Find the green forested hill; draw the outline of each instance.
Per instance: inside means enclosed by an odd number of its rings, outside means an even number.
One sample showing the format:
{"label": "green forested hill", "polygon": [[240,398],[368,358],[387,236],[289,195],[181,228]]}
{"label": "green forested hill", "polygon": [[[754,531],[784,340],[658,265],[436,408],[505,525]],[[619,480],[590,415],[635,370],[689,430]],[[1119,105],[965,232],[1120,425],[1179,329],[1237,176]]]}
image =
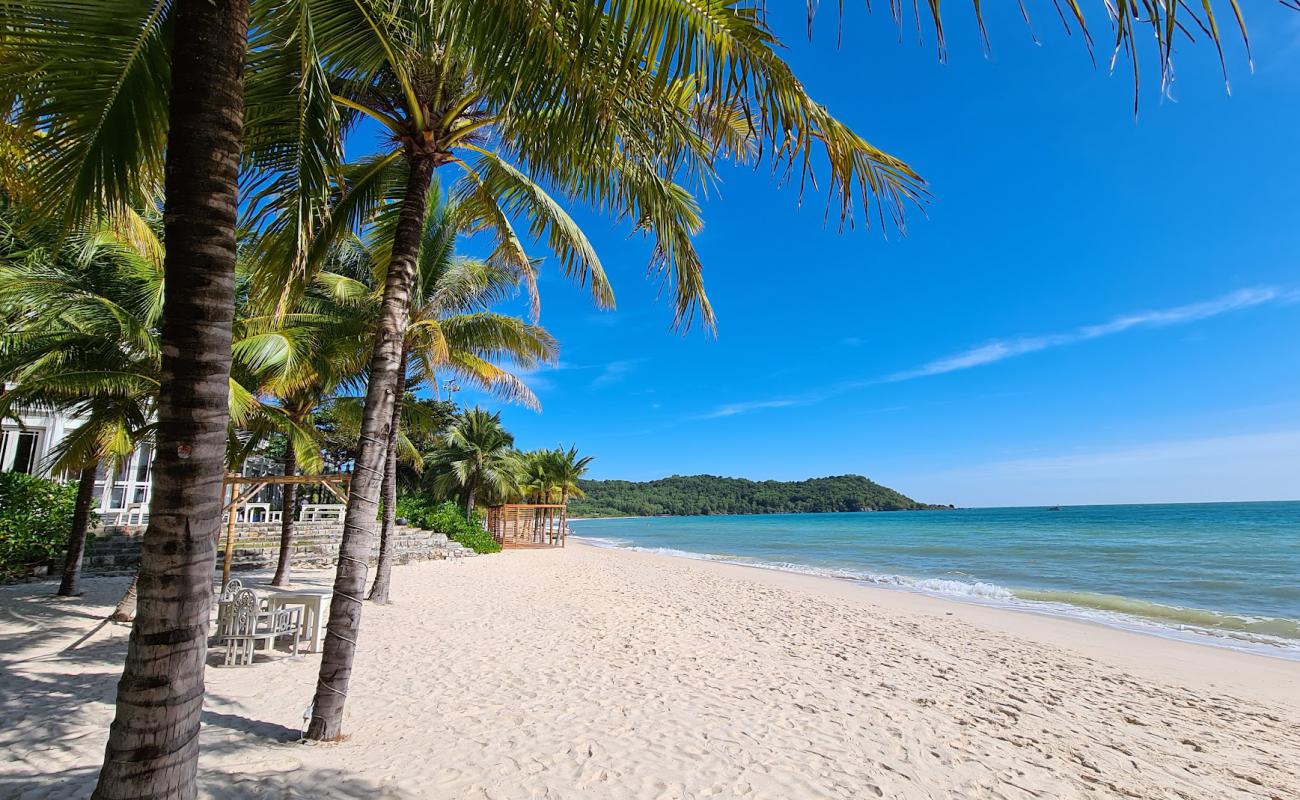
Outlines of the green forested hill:
{"label": "green forested hill", "polygon": [[575,517],[735,514],[848,512],[886,510],[911,510],[941,507],[920,503],[894,490],[857,475],[836,476],[791,482],[761,481],[705,475],[671,477],[647,482],[612,480],[586,480],[579,482],[587,497],[570,501],[570,514]]}

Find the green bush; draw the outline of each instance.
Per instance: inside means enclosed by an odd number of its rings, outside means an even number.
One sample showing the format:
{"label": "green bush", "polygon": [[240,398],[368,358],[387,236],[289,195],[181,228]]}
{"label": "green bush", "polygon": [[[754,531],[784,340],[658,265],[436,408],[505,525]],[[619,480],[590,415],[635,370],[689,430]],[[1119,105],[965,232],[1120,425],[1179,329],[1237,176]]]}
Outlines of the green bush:
{"label": "green bush", "polygon": [[59,558],[65,549],[73,518],[77,492],[77,483],[64,483],[20,473],[0,473],[0,579],[11,579],[24,575],[31,568]]}
{"label": "green bush", "polygon": [[472,520],[467,520],[462,510],[451,501],[437,503],[423,495],[405,495],[398,499],[396,512],[398,517],[405,518],[410,525],[443,533],[451,539],[479,553],[493,553],[501,551],[501,547],[484,528],[481,515],[476,511]]}

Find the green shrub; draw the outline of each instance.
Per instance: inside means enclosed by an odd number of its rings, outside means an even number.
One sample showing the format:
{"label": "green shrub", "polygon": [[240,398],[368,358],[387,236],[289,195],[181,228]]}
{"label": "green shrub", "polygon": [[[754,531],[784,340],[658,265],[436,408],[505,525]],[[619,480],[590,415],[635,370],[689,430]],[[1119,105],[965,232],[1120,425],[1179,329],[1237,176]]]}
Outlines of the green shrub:
{"label": "green shrub", "polygon": [[407,495],[399,498],[397,504],[397,516],[407,519],[408,524],[424,529],[443,533],[451,539],[479,553],[498,553],[501,547],[484,528],[481,515],[476,511],[472,520],[467,520],[461,508],[451,501],[437,503],[423,495]]}
{"label": "green shrub", "polygon": [[77,491],[76,483],[64,483],[20,473],[0,473],[0,579],[12,579],[23,575],[31,568],[59,558],[65,549],[74,514]]}

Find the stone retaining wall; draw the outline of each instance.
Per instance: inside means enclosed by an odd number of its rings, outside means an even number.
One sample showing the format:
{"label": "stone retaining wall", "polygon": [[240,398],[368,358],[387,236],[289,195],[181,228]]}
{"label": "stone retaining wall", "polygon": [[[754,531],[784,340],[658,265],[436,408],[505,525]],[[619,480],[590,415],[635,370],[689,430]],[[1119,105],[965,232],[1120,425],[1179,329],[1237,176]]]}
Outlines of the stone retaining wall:
{"label": "stone retaining wall", "polygon": [[[82,571],[87,574],[132,574],[139,564],[144,527],[105,526],[96,530],[94,539],[88,543]],[[342,536],[342,525],[338,522],[296,523],[290,564],[296,567],[327,567],[337,563],[337,555]],[[280,523],[254,523],[236,526],[231,570],[272,568],[277,564],[280,542]],[[394,564],[472,555],[473,551],[447,538],[444,534],[398,525],[395,535]],[[220,569],[226,531],[223,525],[218,541],[217,569]],[[371,564],[378,559],[379,538],[376,534],[371,555]]]}

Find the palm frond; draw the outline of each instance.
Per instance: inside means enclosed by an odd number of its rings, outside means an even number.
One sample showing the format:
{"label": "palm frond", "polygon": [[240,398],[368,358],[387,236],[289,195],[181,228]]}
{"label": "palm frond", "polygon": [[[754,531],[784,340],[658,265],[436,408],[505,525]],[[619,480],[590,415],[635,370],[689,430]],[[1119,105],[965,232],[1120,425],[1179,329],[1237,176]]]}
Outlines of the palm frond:
{"label": "palm frond", "polygon": [[5,30],[0,61],[0,91],[12,101],[16,125],[43,133],[32,138],[31,161],[24,170],[24,199],[72,224],[101,212],[142,207],[160,193],[170,82],[171,0],[123,0],[112,4],[90,0],[26,0],[0,5],[0,26]]}

